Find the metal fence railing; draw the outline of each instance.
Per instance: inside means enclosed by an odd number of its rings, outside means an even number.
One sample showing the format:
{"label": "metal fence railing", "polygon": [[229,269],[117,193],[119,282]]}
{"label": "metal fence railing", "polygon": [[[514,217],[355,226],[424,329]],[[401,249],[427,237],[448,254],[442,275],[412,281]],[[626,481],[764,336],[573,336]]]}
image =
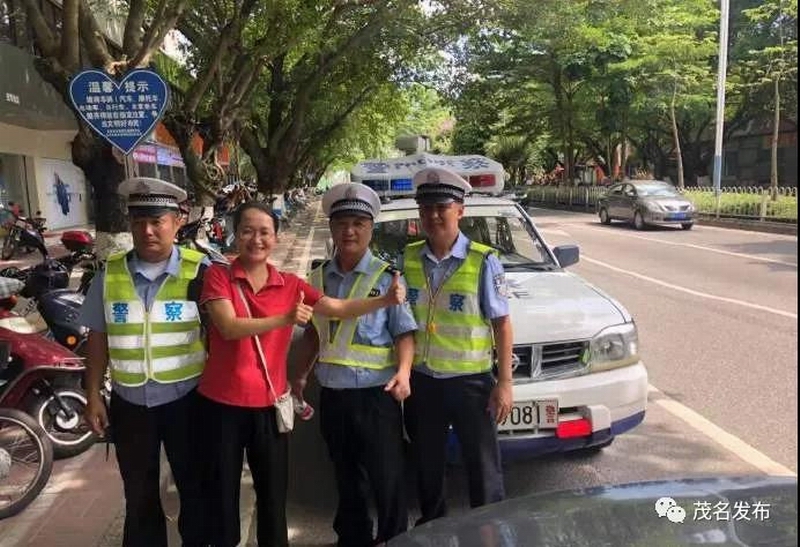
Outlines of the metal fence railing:
{"label": "metal fence railing", "polygon": [[[777,189],[777,199],[773,200],[769,189],[758,187],[724,187],[717,198],[712,187],[685,187],[683,193],[694,205],[699,215],[720,218],[735,218],[751,220],[797,223],[797,188],[782,187]],[[528,192],[528,202],[542,206],[563,206],[591,211],[595,211],[600,197],[608,190],[604,187],[592,186],[534,186]]]}

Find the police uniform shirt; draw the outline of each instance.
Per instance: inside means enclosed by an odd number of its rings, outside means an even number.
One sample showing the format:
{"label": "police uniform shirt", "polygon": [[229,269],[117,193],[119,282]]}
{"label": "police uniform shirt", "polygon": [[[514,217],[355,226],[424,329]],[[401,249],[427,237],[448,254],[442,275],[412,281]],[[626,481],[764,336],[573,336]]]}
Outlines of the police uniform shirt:
{"label": "police uniform shirt", "polygon": [[[510,315],[507,291],[507,285],[503,267],[496,255],[490,254],[484,262],[480,278],[478,295],[482,316],[490,320]],[[435,256],[427,244],[423,245],[421,252],[424,273],[430,284],[430,290],[435,292],[438,288],[466,259],[470,240],[460,231],[456,241],[451,249],[450,254],[439,260]],[[438,378],[448,378],[460,375],[452,373],[444,373],[432,370],[423,363],[414,367],[414,371]],[[412,290],[407,296],[408,302],[412,302],[416,299]]]}
{"label": "police uniform shirt", "polygon": [[[180,398],[196,387],[199,381],[199,377],[192,379],[166,384],[149,380],[142,386],[135,387],[123,386],[113,383],[113,391],[123,399],[130,403],[142,406],[153,407],[172,402]],[[145,274],[146,268],[133,251],[127,257],[129,271],[131,272],[135,289],[139,297],[145,305],[147,310],[151,309],[155,297],[168,275],[176,277],[180,274],[180,259],[178,247],[174,246],[163,273],[151,281]],[[101,333],[107,332],[103,296],[105,270],[100,270],[95,274],[79,314],[78,323],[93,331]],[[205,257],[203,264],[210,265],[210,261]]]}
{"label": "police uniform shirt", "polygon": [[[359,317],[355,333],[355,343],[378,347],[393,347],[394,338],[406,333],[417,330],[417,323],[407,302],[402,305],[386,307],[364,316]],[[396,365],[382,370],[361,367],[355,367],[319,362],[315,368],[315,373],[321,386],[336,389],[348,389],[373,387],[385,385],[397,372]],[[375,270],[369,266],[374,255],[368,250],[351,272],[342,273],[338,267],[335,259],[327,262],[323,268],[323,276],[326,295],[342,299],[347,298],[358,275],[370,276]],[[385,272],[376,283],[377,294],[370,295],[375,296],[386,294],[393,278],[391,273]],[[330,330],[333,337],[338,322],[333,322]]]}

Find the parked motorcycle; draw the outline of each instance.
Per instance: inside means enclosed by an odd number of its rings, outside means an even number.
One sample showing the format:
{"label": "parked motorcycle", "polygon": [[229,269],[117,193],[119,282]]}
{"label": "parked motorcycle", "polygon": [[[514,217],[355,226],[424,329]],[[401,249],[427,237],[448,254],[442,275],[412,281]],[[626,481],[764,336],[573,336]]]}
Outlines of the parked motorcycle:
{"label": "parked motorcycle", "polygon": [[[201,218],[181,227],[176,236],[176,243],[181,246],[200,251],[207,255],[211,261],[227,263],[228,261],[224,255],[213,246],[216,245],[212,221],[206,218]],[[223,241],[221,248],[226,248]],[[208,237],[201,237],[204,233]]]}
{"label": "parked motorcycle", "polygon": [[[20,512],[34,500],[46,485],[51,475],[53,464],[53,447],[46,433],[30,416],[18,410],[5,408],[0,408],[0,519],[10,517]],[[4,359],[0,354],[0,360]]]}
{"label": "parked motorcycle", "polygon": [[[77,322],[83,298],[94,275],[101,265],[94,252],[94,242],[90,233],[83,231],[69,231],[62,234],[61,242],[70,252],[67,256],[56,259],[50,258],[42,241],[36,246],[43,257],[43,262],[27,269],[7,268],[0,270],[0,276],[17,279],[25,283],[20,295],[28,299],[26,305],[18,310],[19,315],[27,317],[36,309],[47,326],[46,336],[58,342],[74,352],[79,353],[86,339],[88,330]],[[76,266],[83,270],[80,287],[76,290],[68,288],[71,273]]]}
{"label": "parked motorcycle", "polygon": [[31,252],[41,244],[43,247],[43,234],[46,229],[45,224],[45,219],[39,216],[32,218],[19,216],[11,212],[11,220],[5,225],[6,235],[0,253],[0,257],[4,260],[11,260],[19,248],[24,248],[27,252]]}
{"label": "parked motorcycle", "polygon": [[36,332],[34,326],[13,311],[17,296],[26,285],[18,280],[6,278],[0,281],[0,347],[7,346],[8,359],[0,362],[0,408],[12,408],[25,411],[43,428],[52,443],[55,458],[64,458],[82,453],[95,443],[96,437],[82,417],[88,400],[81,386],[85,368],[82,359],[66,348]]}

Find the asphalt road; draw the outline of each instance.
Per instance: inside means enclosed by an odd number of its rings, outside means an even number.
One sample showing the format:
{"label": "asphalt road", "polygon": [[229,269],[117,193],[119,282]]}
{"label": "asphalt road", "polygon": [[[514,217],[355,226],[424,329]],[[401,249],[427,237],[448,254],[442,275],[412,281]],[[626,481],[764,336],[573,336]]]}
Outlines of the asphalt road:
{"label": "asphalt road", "polygon": [[[697,226],[691,231],[658,228],[639,233],[623,225],[601,226],[594,216],[571,212],[531,210],[549,244],[577,243],[581,248],[581,262],[569,269],[615,298],[631,311],[639,327],[640,346],[653,388],[645,422],[629,434],[621,436],[601,454],[590,458],[559,456],[512,463],[506,467],[506,486],[508,497],[538,492],[649,480],[731,474],[797,473],[797,241],[794,237]],[[316,420],[298,424],[292,438],[289,516],[291,542],[295,545],[326,545],[336,541],[330,525],[337,502],[331,472]],[[466,511],[466,492],[462,469],[453,466],[447,479],[452,514]],[[292,258],[298,266],[324,254],[325,223],[317,222],[309,246],[297,250]],[[250,489],[243,488],[243,504],[253,503]],[[409,488],[413,496],[413,480],[409,476]],[[244,529],[250,527],[245,513]]]}

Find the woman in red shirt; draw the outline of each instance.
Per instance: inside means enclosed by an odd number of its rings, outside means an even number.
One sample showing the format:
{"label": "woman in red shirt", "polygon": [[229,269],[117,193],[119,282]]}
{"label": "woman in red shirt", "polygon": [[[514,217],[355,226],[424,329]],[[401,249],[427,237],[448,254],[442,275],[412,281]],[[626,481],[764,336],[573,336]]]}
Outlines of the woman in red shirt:
{"label": "woman in red shirt", "polygon": [[[205,273],[201,301],[211,320],[208,330],[208,359],[199,387],[208,443],[203,449],[208,458],[206,474],[210,507],[211,543],[218,547],[237,546],[240,540],[239,494],[244,452],[247,451],[257,502],[257,537],[259,546],[287,546],[288,540],[285,505],[287,492],[288,462],[288,435],[278,432],[273,393],[279,396],[287,391],[286,360],[294,324],[304,325],[315,311],[327,316],[349,318],[370,313],[382,307],[400,304],[405,300],[405,288],[399,283],[398,276],[385,295],[364,299],[340,300],[325,295],[293,274],[280,271],[266,261],[276,242],[278,225],[269,205],[258,202],[248,202],[239,207],[232,218],[239,257],[229,266],[214,263]],[[255,345],[253,336],[258,336],[265,358],[271,389]],[[247,300],[248,312],[242,297]]]}

